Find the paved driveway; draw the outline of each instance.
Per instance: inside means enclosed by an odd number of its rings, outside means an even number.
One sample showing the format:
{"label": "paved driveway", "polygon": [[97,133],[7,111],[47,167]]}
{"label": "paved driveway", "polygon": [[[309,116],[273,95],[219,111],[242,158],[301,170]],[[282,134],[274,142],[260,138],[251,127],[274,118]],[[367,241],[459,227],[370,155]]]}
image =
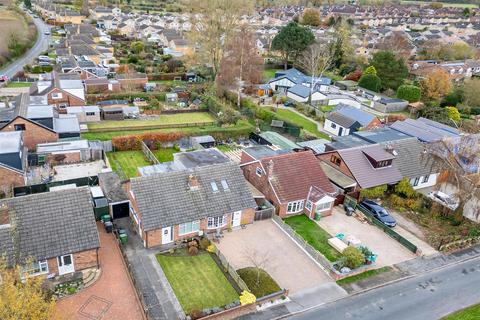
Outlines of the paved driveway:
{"label": "paved driveway", "polygon": [[289,289],[291,294],[304,289],[324,284],[332,281],[327,274],[323,271],[271,220],[263,220],[247,226],[247,228],[224,233],[224,236],[217,246],[234,268],[239,269],[252,266],[247,256],[254,252],[259,255],[269,257],[265,266],[265,270],[276,280],[280,287]]}
{"label": "paved driveway", "polygon": [[99,230],[101,247],[99,251],[99,258],[101,270],[101,274],[98,280],[91,286],[72,296],[63,299],[58,302],[56,307],[58,313],[66,319],[89,320],[110,320],[122,319],[141,320],[145,319],[142,310],[139,300],[137,298],[134,287],[129,278],[117,242],[113,234],[107,234],[102,226],[99,222],[97,225]]}
{"label": "paved driveway", "polygon": [[353,217],[346,216],[343,210],[335,207],[331,216],[325,217],[318,222],[319,226],[332,235],[339,233],[343,233],[347,236],[352,235],[359,240],[371,250],[378,255],[377,266],[388,266],[417,257],[415,255],[378,228],[365,222],[363,223]]}

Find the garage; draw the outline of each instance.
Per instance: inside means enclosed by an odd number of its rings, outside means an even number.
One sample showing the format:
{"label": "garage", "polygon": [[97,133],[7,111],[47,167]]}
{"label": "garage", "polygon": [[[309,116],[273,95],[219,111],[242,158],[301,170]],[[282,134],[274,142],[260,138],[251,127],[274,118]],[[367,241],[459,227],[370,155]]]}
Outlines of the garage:
{"label": "garage", "polygon": [[123,201],[125,202],[115,203],[110,203],[111,213],[113,220],[121,218],[124,218],[129,216],[129,210],[130,206],[129,201]]}

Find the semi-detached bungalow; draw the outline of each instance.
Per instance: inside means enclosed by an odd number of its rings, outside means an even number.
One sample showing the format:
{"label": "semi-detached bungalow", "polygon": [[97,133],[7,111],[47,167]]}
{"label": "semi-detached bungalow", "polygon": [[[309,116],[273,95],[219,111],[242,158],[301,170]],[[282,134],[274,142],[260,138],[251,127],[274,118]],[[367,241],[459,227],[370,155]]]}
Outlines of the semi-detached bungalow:
{"label": "semi-detached bungalow", "polygon": [[99,266],[98,253],[100,242],[94,216],[90,192],[88,187],[42,193],[0,200],[0,255],[6,258],[7,266],[12,267],[19,264],[25,273],[32,275],[46,275],[50,277],[59,276]]}
{"label": "semi-detached bungalow", "polygon": [[253,222],[257,205],[239,167],[231,162],[223,163],[161,173],[132,179],[126,186],[127,193],[131,203],[131,217],[146,248],[163,245],[217,231],[219,229],[235,228]]}

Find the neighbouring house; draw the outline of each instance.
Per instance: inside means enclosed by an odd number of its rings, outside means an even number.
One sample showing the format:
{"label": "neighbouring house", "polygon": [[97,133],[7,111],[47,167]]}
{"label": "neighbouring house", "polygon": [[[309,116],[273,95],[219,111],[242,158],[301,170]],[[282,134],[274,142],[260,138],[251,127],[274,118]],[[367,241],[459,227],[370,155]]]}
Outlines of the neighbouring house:
{"label": "neighbouring house", "polygon": [[232,162],[202,166],[189,169],[178,170],[141,177],[131,179],[127,187],[127,193],[132,204],[131,217],[146,248],[164,245],[223,229],[239,227],[253,222],[257,205],[239,167]]}
{"label": "neighbouring house", "polygon": [[325,101],[326,95],[320,92],[317,88],[310,93],[310,88],[302,84],[297,84],[287,89],[286,94],[287,97],[297,102],[307,103],[310,98],[310,104],[317,104],[321,101]]}
{"label": "neighbouring house", "polygon": [[[88,187],[47,192],[0,200],[0,253],[5,256],[8,266],[21,265],[23,271],[31,276],[44,275],[51,277],[68,274],[87,269],[99,267],[98,252],[100,245],[99,237],[93,211],[91,195]],[[32,259],[32,263],[27,264],[28,259]]]}
{"label": "neighbouring house", "polygon": [[[270,88],[275,92],[286,93],[289,88],[293,87],[298,84],[302,85],[309,88],[312,82],[312,77],[307,76],[298,70],[294,68],[284,71],[277,71],[274,78],[268,81]],[[325,91],[331,83],[331,79],[326,77],[322,77],[313,79],[315,90],[321,91]]]}
{"label": "neighbouring house", "polygon": [[458,129],[422,117],[417,119],[408,119],[401,121],[396,121],[389,127],[395,130],[403,133],[410,136],[418,138],[421,142],[432,142],[439,141],[446,138],[456,138],[460,137],[460,133]]}
{"label": "neighbouring house", "polygon": [[402,179],[402,175],[394,163],[395,156],[387,151],[380,145],[376,144],[326,152],[322,154],[317,155],[318,159],[328,164],[345,175],[355,180],[359,187],[363,189],[375,187],[386,184],[392,185],[397,183]]}
{"label": "neighbouring house", "polygon": [[347,149],[355,147],[364,146],[370,145],[371,143],[353,135],[349,135],[347,136],[336,136],[332,137],[332,142],[329,142],[325,144],[325,151],[331,151],[336,150]]}
{"label": "neighbouring house", "polygon": [[113,79],[101,78],[97,78],[99,79],[88,79],[84,80],[85,89],[87,94],[105,93],[108,92],[117,93],[121,91],[120,81]]}
{"label": "neighbouring house", "polygon": [[124,74],[117,74],[116,79],[120,84],[121,89],[125,90],[142,89],[143,89],[148,82],[148,78],[146,74],[144,73],[128,73]]}
{"label": "neighbouring house", "polygon": [[337,105],[335,109],[327,115],[324,125],[325,130],[337,136],[345,136],[359,130],[360,128],[365,129],[370,129],[378,127],[383,123],[375,116],[369,113],[363,111],[355,107],[341,103]]}
{"label": "neighbouring house", "polygon": [[40,144],[37,145],[36,154],[39,164],[47,163],[52,165],[83,162],[88,161],[92,159],[89,142],[86,140],[75,140],[71,141],[64,141],[52,143]]}
{"label": "neighbouring house", "polygon": [[124,109],[129,107],[129,102],[126,100],[106,100],[104,101],[100,101],[97,103],[100,109],[101,120],[124,120]]}
{"label": "neighbouring house", "polygon": [[381,112],[386,113],[397,112],[402,111],[406,109],[409,103],[405,100],[397,98],[382,97],[378,100],[374,101],[373,108]]}
{"label": "neighbouring house", "polygon": [[352,133],[353,136],[360,138],[368,142],[373,144],[392,141],[410,138],[411,136],[408,135],[385,126],[382,126],[371,130],[359,131]]}
{"label": "neighbouring house", "polygon": [[11,188],[25,185],[26,180],[27,160],[27,151],[23,144],[23,131],[13,131],[11,132],[0,132],[0,195],[10,193]]}
{"label": "neighbouring house", "polygon": [[411,137],[413,138],[403,139],[382,143],[386,151],[395,156],[395,165],[400,172],[403,178],[407,178],[414,189],[419,189],[434,186],[440,173],[439,166],[435,163],[435,159],[426,153],[424,144],[420,142],[417,138]]}
{"label": "neighbouring house", "polygon": [[101,121],[100,110],[98,106],[80,106],[76,107],[67,107],[67,114],[71,115],[75,115],[77,118],[79,123],[82,123],[97,122]]}
{"label": "neighbouring house", "polygon": [[335,199],[335,189],[322,169],[317,159],[312,151],[302,151],[263,157],[259,157],[257,151],[249,152],[249,148],[245,148],[242,153],[240,167],[242,168],[245,178],[257,189],[264,194],[266,199],[272,203],[276,208],[277,214],[281,217],[286,217],[292,215],[305,214],[312,219],[317,214],[324,216],[330,215]]}

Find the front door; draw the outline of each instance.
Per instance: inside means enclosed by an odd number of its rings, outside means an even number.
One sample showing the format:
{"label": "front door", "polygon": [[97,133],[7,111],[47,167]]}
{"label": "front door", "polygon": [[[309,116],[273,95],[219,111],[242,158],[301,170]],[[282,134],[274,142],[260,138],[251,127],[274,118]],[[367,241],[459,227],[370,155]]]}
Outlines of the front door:
{"label": "front door", "polygon": [[341,128],[340,126],[338,136],[342,136],[343,130],[342,126]]}
{"label": "front door", "polygon": [[61,275],[74,272],[76,270],[74,269],[73,256],[70,254],[66,255],[65,255],[57,257],[58,269],[59,275]]}
{"label": "front door", "polygon": [[173,240],[172,227],[165,227],[167,228],[162,228],[162,244],[167,244],[173,242]]}
{"label": "front door", "polygon": [[236,227],[240,226],[241,222],[241,213],[243,212],[239,211],[237,211],[233,213],[232,226],[232,227]]}

